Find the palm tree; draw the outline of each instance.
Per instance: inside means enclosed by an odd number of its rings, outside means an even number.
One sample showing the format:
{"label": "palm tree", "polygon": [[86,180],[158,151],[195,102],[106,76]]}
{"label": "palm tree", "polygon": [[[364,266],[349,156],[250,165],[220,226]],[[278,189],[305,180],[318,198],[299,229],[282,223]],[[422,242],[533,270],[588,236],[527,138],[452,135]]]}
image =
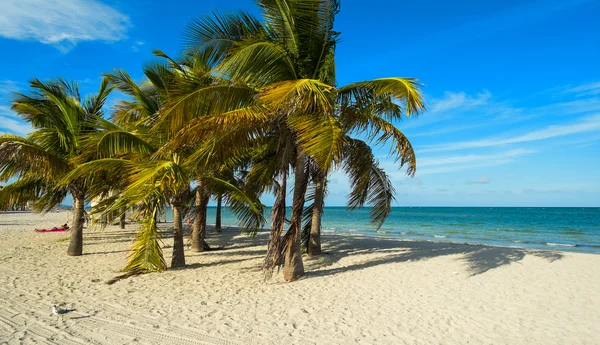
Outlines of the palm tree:
{"label": "palm tree", "polygon": [[[272,143],[272,149],[278,157],[264,175],[277,178],[280,187],[272,215],[271,235],[265,266],[268,272],[281,264],[285,280],[298,279],[304,272],[300,248],[301,225],[309,174],[309,162],[313,161],[324,177],[336,166],[341,165],[348,140],[346,124],[352,123],[356,128],[381,141],[394,140],[395,153],[403,157],[409,155],[407,140],[388,120],[398,119],[401,114],[416,114],[423,106],[418,86],[414,79],[398,78],[386,78],[352,84],[336,89],[334,56],[338,33],[333,30],[333,21],[340,5],[334,0],[258,0],[263,14],[264,24],[248,13],[205,16],[194,21],[188,28],[186,37],[194,49],[219,52],[221,57],[213,73],[232,82],[236,87],[217,93],[213,92],[212,103],[237,103],[235,108],[221,105],[222,113],[190,124],[179,138],[180,142],[200,136],[221,136],[220,143],[252,146],[259,136]],[[285,212],[285,186],[292,167],[294,175],[294,191],[290,226],[282,241]],[[369,198],[359,189],[350,204],[360,206]],[[366,175],[361,175],[359,187],[373,188]],[[387,213],[376,207],[372,214],[377,219],[384,219]],[[207,89],[196,89],[192,94],[210,96]],[[351,114],[355,116],[353,121],[345,121]],[[382,110],[370,108],[384,106]],[[388,195],[389,190],[380,196]]]}
{"label": "palm tree", "polygon": [[[164,105],[170,101],[171,91],[178,84],[184,84],[189,79],[198,77],[194,73],[194,61],[186,60],[179,64],[162,53],[156,52],[167,60],[166,64],[152,64],[145,68],[144,72],[149,82],[140,86],[124,71],[116,71],[106,76],[114,86],[132,98],[128,101],[121,101],[113,115],[116,124],[97,117],[93,120],[97,130],[87,141],[90,155],[94,155],[95,160],[78,166],[69,176],[80,176],[104,171],[114,176],[119,175],[127,181],[117,197],[105,199],[95,210],[106,214],[134,208],[145,221],[130,254],[129,264],[124,269],[131,272],[145,272],[160,271],[166,268],[159,243],[159,235],[156,223],[157,215],[163,212],[168,203],[173,207],[174,239],[171,267],[180,267],[185,265],[183,230],[184,211],[191,200],[196,199],[194,227],[192,238],[192,249],[194,249],[194,233],[203,236],[204,232],[196,231],[205,221],[207,199],[210,191],[216,191],[224,196],[247,229],[255,232],[262,224],[262,206],[257,198],[220,179],[205,175],[187,158],[193,151],[194,143],[171,150],[168,144],[173,135],[169,130],[169,125],[178,124],[181,119],[162,113]],[[93,186],[94,194],[104,193],[102,186]],[[198,181],[193,192],[190,184],[194,178]],[[200,245],[206,242],[201,238]]]}
{"label": "palm tree", "polygon": [[85,162],[89,158],[82,155],[81,140],[94,129],[87,123],[91,117],[101,117],[106,99],[111,91],[107,79],[102,80],[98,93],[83,99],[80,95],[77,84],[59,78],[45,82],[35,79],[30,82],[31,92],[27,94],[17,93],[11,108],[32,125],[34,131],[26,137],[8,134],[0,136],[0,181],[6,181],[14,176],[18,180],[9,184],[0,192],[0,203],[4,206],[34,200],[34,210],[47,212],[60,203],[69,193],[74,199],[73,225],[71,229],[71,238],[67,253],[71,256],[82,255],[83,241],[84,205],[89,200],[88,189],[89,183],[94,183],[93,179],[83,175],[79,177],[65,180],[64,176],[81,162]]}

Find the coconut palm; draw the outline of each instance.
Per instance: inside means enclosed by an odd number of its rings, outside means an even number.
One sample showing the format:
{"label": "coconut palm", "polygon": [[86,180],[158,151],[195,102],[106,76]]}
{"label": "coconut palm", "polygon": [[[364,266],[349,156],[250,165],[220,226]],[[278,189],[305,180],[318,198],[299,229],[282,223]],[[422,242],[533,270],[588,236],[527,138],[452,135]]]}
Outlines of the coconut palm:
{"label": "coconut palm", "polygon": [[[265,23],[245,13],[206,16],[199,18],[188,27],[186,38],[194,49],[216,51],[225,58],[218,59],[214,74],[231,81],[236,87],[220,90],[197,89],[188,95],[210,97],[212,92],[212,103],[225,105],[222,113],[190,123],[179,136],[180,142],[208,135],[220,136],[219,142],[225,145],[252,146],[260,136],[271,143],[271,151],[276,152],[277,159],[270,160],[271,165],[261,164],[262,173],[256,175],[275,177],[279,184],[277,200],[273,208],[271,234],[265,268],[269,270],[282,265],[285,280],[295,280],[304,273],[300,248],[301,223],[309,174],[309,162],[313,161],[324,176],[341,164],[348,141],[346,124],[352,123],[359,130],[380,141],[393,140],[395,153],[401,160],[410,155],[408,140],[389,122],[403,115],[416,114],[423,106],[417,82],[413,79],[389,78],[355,83],[336,89],[334,56],[338,33],[333,30],[333,21],[338,9],[338,2],[331,0],[258,0]],[[294,190],[290,227],[282,240],[285,211],[286,180],[293,170]],[[359,206],[370,199],[357,189],[353,204]],[[373,186],[364,174],[357,187]],[[377,207],[373,213],[376,219],[385,218],[386,213]]]}
{"label": "coconut palm", "polygon": [[0,203],[4,206],[34,200],[34,210],[46,212],[61,203],[68,193],[73,197],[73,224],[71,228],[71,240],[67,251],[68,255],[77,256],[82,254],[83,244],[84,205],[89,199],[88,186],[95,181],[89,176],[84,175],[71,179],[64,179],[65,175],[80,163],[90,158],[82,156],[81,140],[87,136],[93,129],[88,122],[91,117],[102,117],[104,104],[111,90],[107,79],[102,80],[99,91],[95,94],[86,98],[81,97],[77,84],[59,78],[45,82],[35,79],[30,82],[31,92],[26,94],[17,93],[11,108],[33,127],[34,131],[26,137],[8,134],[0,136],[0,182],[16,177],[16,181],[6,186],[0,193]]}
{"label": "coconut palm", "polygon": [[[96,207],[96,212],[109,213],[134,208],[145,221],[130,254],[129,264],[124,269],[131,272],[143,272],[160,271],[166,268],[159,243],[159,233],[156,224],[157,215],[164,212],[165,205],[170,204],[173,210],[174,240],[171,267],[185,266],[183,231],[183,219],[190,203],[196,202],[194,228],[202,227],[206,217],[206,205],[209,194],[214,191],[224,196],[246,229],[256,231],[262,224],[262,206],[257,198],[224,181],[205,174],[196,168],[196,164],[187,164],[187,157],[193,150],[194,144],[188,144],[171,151],[167,145],[173,134],[167,125],[179,124],[181,119],[161,114],[163,106],[170,101],[171,91],[177,83],[184,84],[191,80],[204,80],[202,75],[198,74],[195,65],[189,56],[180,64],[161,53],[156,53],[165,58],[168,62],[151,64],[143,70],[149,82],[139,86],[123,71],[115,71],[107,75],[111,83],[122,92],[131,96],[130,100],[120,102],[113,115],[116,124],[100,118],[93,119],[97,131],[86,141],[89,154],[94,155],[96,160],[77,167],[69,176],[76,176],[104,172],[117,176],[127,181],[117,197],[106,199]],[[105,193],[101,186],[93,186],[94,194]],[[192,231],[192,249],[194,249],[194,233],[203,236],[203,232]],[[193,191],[190,183],[197,179],[197,184]],[[205,244],[203,237],[199,242],[201,246]]]}

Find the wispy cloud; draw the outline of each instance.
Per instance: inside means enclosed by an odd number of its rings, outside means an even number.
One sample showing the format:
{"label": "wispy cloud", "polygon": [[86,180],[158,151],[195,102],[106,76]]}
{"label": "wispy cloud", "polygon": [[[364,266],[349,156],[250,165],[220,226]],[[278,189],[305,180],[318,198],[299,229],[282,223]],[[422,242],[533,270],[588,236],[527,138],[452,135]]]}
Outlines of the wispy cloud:
{"label": "wispy cloud", "polygon": [[131,47],[132,51],[137,52],[139,51],[139,47],[140,47],[146,43],[143,41],[135,41]]}
{"label": "wispy cloud", "polygon": [[445,166],[455,164],[462,164],[475,162],[492,161],[509,158],[513,158],[533,153],[536,151],[523,149],[518,149],[514,150],[511,150],[495,154],[483,155],[472,154],[464,155],[447,156],[437,157],[429,157],[418,159],[418,167],[421,168],[426,167]]}
{"label": "wispy cloud", "polygon": [[11,96],[12,92],[16,91],[21,88],[21,87],[20,83],[12,80],[4,79],[0,81],[0,102],[5,98]]}
{"label": "wispy cloud", "polygon": [[403,129],[415,128],[425,126],[452,119],[457,112],[464,112],[487,104],[492,96],[493,95],[487,90],[475,95],[469,95],[464,92],[445,92],[442,98],[430,98],[427,107],[427,112],[417,120],[406,122],[401,125]]}
{"label": "wispy cloud", "polygon": [[466,184],[487,184],[491,183],[491,179],[490,178],[486,176],[482,176],[482,177],[475,179],[467,181],[466,180]]}
{"label": "wispy cloud", "polygon": [[574,94],[579,97],[600,95],[600,82],[593,82],[595,83],[591,83],[569,88],[564,91],[565,94]]}
{"label": "wispy cloud", "polygon": [[113,8],[97,0],[4,0],[0,14],[0,36],[11,39],[24,40],[33,40],[46,44],[52,45],[63,52],[67,52],[75,46],[78,42],[99,40],[108,42],[121,40],[126,38],[126,31],[130,24],[129,17]]}
{"label": "wispy cloud", "polygon": [[580,119],[577,123],[554,125],[538,130],[535,130],[521,135],[505,138],[492,138],[458,142],[436,145],[431,145],[423,147],[420,152],[436,152],[451,151],[475,148],[479,148],[501,146],[511,144],[536,141],[576,134],[600,131],[600,114],[596,115]]}
{"label": "wispy cloud", "polygon": [[435,174],[460,171],[484,167],[495,166],[507,164],[514,162],[519,157],[535,153],[535,150],[517,149],[493,154],[483,155],[472,154],[464,155],[433,157],[426,157],[417,160],[417,176],[421,176]]}
{"label": "wispy cloud", "polygon": [[21,135],[26,135],[33,130],[31,126],[28,123],[18,120],[14,117],[0,115],[0,132],[7,132],[16,134]]}
{"label": "wispy cloud", "polygon": [[443,98],[439,99],[434,99],[431,103],[429,110],[430,113],[440,113],[456,109],[466,109],[487,104],[492,95],[489,91],[485,91],[474,96],[470,96],[463,92],[446,92]]}

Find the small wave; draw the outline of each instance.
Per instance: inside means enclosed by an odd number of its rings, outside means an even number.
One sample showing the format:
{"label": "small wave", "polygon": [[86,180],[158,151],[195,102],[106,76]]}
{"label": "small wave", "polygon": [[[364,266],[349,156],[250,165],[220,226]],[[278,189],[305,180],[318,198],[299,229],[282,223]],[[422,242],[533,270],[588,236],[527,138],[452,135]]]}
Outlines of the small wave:
{"label": "small wave", "polygon": [[575,244],[571,244],[557,243],[547,242],[546,245],[549,246],[555,246],[572,247],[576,247],[579,245]]}
{"label": "small wave", "polygon": [[447,238],[447,236],[443,235],[433,235],[434,238]]}

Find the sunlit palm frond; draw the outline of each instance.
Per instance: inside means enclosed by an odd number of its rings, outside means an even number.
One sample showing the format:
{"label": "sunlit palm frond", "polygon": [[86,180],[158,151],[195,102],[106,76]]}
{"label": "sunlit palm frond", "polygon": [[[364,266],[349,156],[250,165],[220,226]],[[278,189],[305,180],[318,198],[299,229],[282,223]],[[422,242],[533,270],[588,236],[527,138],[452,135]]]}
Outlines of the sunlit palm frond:
{"label": "sunlit palm frond", "polygon": [[400,103],[405,110],[402,112],[390,107],[383,113],[389,120],[396,119],[400,119],[403,114],[407,116],[413,116],[424,110],[424,104],[420,89],[420,85],[415,78],[383,78],[350,84],[340,88],[337,91],[337,101],[340,106],[347,107],[354,105],[359,108],[367,110],[373,110],[375,105],[383,100],[389,102]]}
{"label": "sunlit palm frond", "polygon": [[155,205],[147,205],[143,208],[144,212],[143,216],[144,220],[139,232],[136,234],[136,238],[128,256],[128,262],[122,271],[137,272],[160,272],[166,270],[167,266],[163,256],[160,238],[160,232],[156,223],[156,216],[159,208]]}
{"label": "sunlit palm frond", "polygon": [[313,79],[300,79],[296,80],[289,80],[269,85],[260,96],[260,102],[266,106],[280,112],[295,114],[322,114],[326,115],[332,113],[334,105],[332,99],[333,92],[333,87]]}
{"label": "sunlit palm frond", "polygon": [[337,120],[331,116],[324,117],[319,117],[308,115],[303,115],[299,116],[292,116],[288,118],[288,125],[295,131],[300,146],[305,153],[312,158],[323,171],[329,171],[334,163],[341,161],[343,146],[345,139],[345,134]]}
{"label": "sunlit palm frond", "polygon": [[[188,122],[161,150],[167,151],[197,143],[201,141],[207,141],[212,140],[211,147],[214,147],[215,140],[222,143],[233,144],[233,139],[245,139],[245,141],[252,139],[254,133],[261,130],[269,119],[270,114],[260,107],[256,106],[250,106],[210,116],[199,117]],[[223,149],[232,149],[232,147],[223,147]],[[239,142],[238,147],[242,146]]]}

